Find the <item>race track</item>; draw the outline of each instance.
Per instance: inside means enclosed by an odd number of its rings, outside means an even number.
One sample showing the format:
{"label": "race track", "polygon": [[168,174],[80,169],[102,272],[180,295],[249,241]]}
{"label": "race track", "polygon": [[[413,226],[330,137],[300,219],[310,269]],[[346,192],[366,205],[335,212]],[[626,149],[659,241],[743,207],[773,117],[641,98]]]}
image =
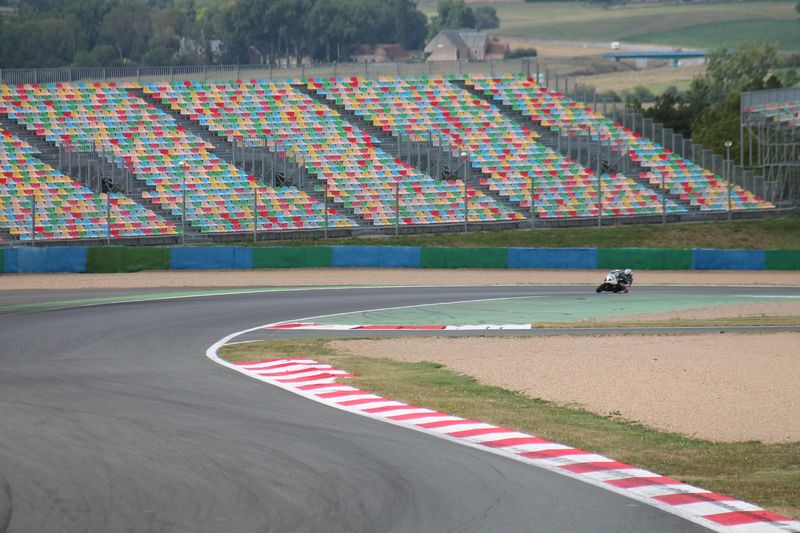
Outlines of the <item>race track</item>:
{"label": "race track", "polygon": [[[543,287],[427,288],[319,290],[234,295],[105,305],[0,316],[0,532],[143,532],[384,531],[691,532],[705,529],[666,512],[572,479],[464,446],[332,409],[248,378],[211,362],[204,354],[208,346],[229,333],[262,324],[310,316],[379,307],[557,293],[574,294],[587,288]],[[798,294],[797,290],[759,288],[758,293]],[[744,289],[715,288],[706,290],[741,293]]]}

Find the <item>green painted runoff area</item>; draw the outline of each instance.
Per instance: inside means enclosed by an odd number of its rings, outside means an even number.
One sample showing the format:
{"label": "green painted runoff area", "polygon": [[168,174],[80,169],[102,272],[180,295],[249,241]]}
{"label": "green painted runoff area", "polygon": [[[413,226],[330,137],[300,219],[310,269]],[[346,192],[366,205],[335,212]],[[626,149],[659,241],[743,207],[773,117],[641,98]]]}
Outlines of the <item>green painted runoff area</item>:
{"label": "green painted runoff area", "polygon": [[323,317],[311,317],[310,321],[326,324],[371,325],[453,325],[508,324],[533,324],[547,322],[577,322],[582,320],[636,315],[644,313],[663,312],[713,306],[758,302],[779,301],[783,299],[766,296],[752,297],[748,296],[697,294],[596,294],[587,289],[587,296],[548,296],[425,305],[403,308],[392,308],[381,310],[374,310]]}

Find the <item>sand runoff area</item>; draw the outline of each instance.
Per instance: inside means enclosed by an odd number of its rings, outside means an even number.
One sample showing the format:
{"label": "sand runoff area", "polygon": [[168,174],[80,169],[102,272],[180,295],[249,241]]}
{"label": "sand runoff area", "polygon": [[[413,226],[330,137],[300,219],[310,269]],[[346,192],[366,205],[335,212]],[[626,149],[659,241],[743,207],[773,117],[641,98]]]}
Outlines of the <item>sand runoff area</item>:
{"label": "sand runoff area", "polygon": [[[565,405],[582,407],[594,412],[642,422],[651,427],[718,441],[758,440],[769,443],[800,440],[800,333],[716,334],[501,337],[477,337],[450,339],[399,339],[334,341],[334,346],[343,351],[370,357],[385,357],[405,361],[434,361],[488,383]],[[496,285],[577,284],[593,285],[603,279],[601,271],[408,270],[399,275],[397,270],[287,270],[192,272],[145,272],[125,274],[0,275],[0,290],[150,288],[359,285]],[[800,272],[637,272],[637,285],[771,285],[800,286]],[[765,302],[642,315],[634,319],[683,319],[750,316],[800,316],[800,300],[781,302]]]}

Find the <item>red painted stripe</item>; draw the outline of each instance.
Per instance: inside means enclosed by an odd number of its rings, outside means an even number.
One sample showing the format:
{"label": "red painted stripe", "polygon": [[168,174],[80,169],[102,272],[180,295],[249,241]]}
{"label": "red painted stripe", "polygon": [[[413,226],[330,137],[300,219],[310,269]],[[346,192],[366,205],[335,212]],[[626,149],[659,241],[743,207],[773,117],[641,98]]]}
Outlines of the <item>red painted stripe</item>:
{"label": "red painted stripe", "polygon": [[481,428],[461,431],[457,431],[452,433],[448,433],[449,436],[454,437],[462,437],[462,438],[478,436],[496,433],[508,433],[511,431],[509,430],[497,427],[491,428]]}
{"label": "red painted stripe", "polygon": [[301,383],[305,381],[309,381],[321,379],[332,379],[338,376],[325,372],[320,372],[320,373],[309,376],[287,379],[275,379],[282,383]]}
{"label": "red painted stripe", "polygon": [[384,398],[378,397],[380,398],[362,398],[344,401],[342,402],[338,402],[337,401],[338,405],[347,406],[351,406],[358,405],[366,403],[372,403],[378,401],[391,401]]}
{"label": "red painted stripe", "polygon": [[513,438],[482,442],[482,444],[488,447],[498,448],[515,446],[529,444],[540,444],[550,442],[539,438],[533,437],[517,437]]}
{"label": "red painted stripe", "polygon": [[367,394],[362,391],[348,390],[346,391],[334,391],[318,394],[317,396],[321,398],[335,398],[343,396],[347,396]]}
{"label": "red painted stripe", "polygon": [[417,407],[405,404],[401,405],[377,407],[365,409],[362,411],[369,413],[380,413],[393,411],[402,409],[417,408]]}
{"label": "red painted stripe", "polygon": [[735,501],[736,499],[731,497],[709,492],[704,493],[684,493],[661,495],[653,498],[657,500],[672,505],[680,505],[696,503],[723,501]]}
{"label": "red painted stripe", "polygon": [[585,455],[589,452],[573,448],[559,448],[557,449],[542,450],[538,451],[524,452],[520,454],[521,456],[532,459],[543,459],[559,457],[571,455]]}
{"label": "red painted stripe", "polygon": [[252,371],[266,377],[281,376],[287,377],[290,376],[311,371],[328,371],[332,368],[324,368],[308,366],[300,369],[290,370],[273,370],[273,368],[253,369]]}
{"label": "red painted stripe", "polygon": [[329,383],[322,383],[318,384],[313,384],[301,385],[294,388],[296,388],[300,390],[304,390],[304,391],[317,389],[320,388],[324,388],[329,387],[333,384]]}
{"label": "red painted stripe", "polygon": [[[438,416],[442,417],[447,416],[451,416],[444,413],[436,412],[426,412],[424,413],[410,413],[401,415],[391,416],[387,417],[387,418],[398,421],[407,420],[411,420],[417,418],[437,417]],[[421,427],[425,425],[420,425]]]}
{"label": "red painted stripe", "polygon": [[575,473],[586,473],[590,472],[614,470],[629,469],[634,468],[624,463],[613,461],[607,462],[591,462],[569,465],[561,466],[565,469]]}
{"label": "red painted stripe", "polygon": [[[265,369],[273,369],[300,364],[295,362],[286,362],[278,364],[272,365],[268,367],[262,367]],[[252,365],[254,366],[260,364],[267,363],[278,360],[268,360],[266,361],[262,361],[255,363],[251,362],[239,363],[235,363],[242,365]]]}
{"label": "red painted stripe", "polygon": [[273,325],[268,329],[289,329],[307,326],[314,326],[319,324],[307,323],[288,323],[284,324]]}
{"label": "red painted stripe", "polygon": [[759,511],[738,511],[709,515],[703,517],[722,525],[733,526],[761,522],[772,522],[787,521],[791,519],[765,510]]}
{"label": "red painted stripe", "polygon": [[421,424],[419,424],[419,427],[430,428],[436,428],[445,427],[453,425],[468,424],[473,424],[478,423],[471,420],[461,419],[459,420],[453,420],[437,421]]}
{"label": "red painted stripe", "polygon": [[641,477],[627,478],[605,481],[607,483],[620,488],[632,488],[656,485],[675,485],[682,484],[682,482],[663,476],[657,476],[653,477]]}

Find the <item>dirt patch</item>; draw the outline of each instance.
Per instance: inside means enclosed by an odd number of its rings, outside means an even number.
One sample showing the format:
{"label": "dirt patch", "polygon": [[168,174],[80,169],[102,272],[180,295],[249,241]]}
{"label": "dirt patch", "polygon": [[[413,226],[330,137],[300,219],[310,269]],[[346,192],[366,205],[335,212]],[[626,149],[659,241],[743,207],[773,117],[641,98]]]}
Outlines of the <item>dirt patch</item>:
{"label": "dirt patch", "polygon": [[[598,270],[465,270],[333,269],[276,269],[278,270],[228,271],[166,271],[111,274],[10,274],[0,276],[0,290],[153,288],[303,286],[354,285],[446,285],[450,286],[493,285],[521,285],[600,284],[606,272]],[[636,275],[636,284],[644,285],[800,285],[800,272],[786,271],[759,272],[721,271],[693,271],[687,272],[665,271],[638,271]]]}
{"label": "dirt patch", "polygon": [[564,405],[580,406],[598,414],[616,416],[641,422],[651,427],[717,441],[759,440],[767,443],[800,441],[800,356],[797,349],[800,334],[777,333],[758,335],[732,334],[657,336],[565,336],[510,338],[415,338],[372,340],[332,341],[333,346],[340,351],[368,357],[384,357],[407,362],[430,361],[442,364],[455,371],[473,376],[484,384],[498,386]]}

